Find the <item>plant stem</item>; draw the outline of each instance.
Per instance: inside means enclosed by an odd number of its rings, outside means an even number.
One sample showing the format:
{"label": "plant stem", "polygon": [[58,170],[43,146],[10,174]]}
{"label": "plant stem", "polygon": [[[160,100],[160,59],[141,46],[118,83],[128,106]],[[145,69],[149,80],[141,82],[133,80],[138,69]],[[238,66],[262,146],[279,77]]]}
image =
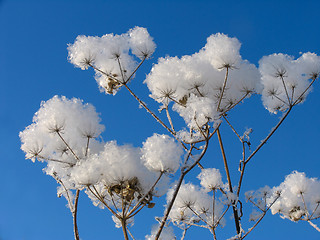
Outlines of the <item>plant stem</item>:
{"label": "plant stem", "polygon": [[200,161],[203,157],[207,150],[208,146],[208,139],[206,139],[206,143],[204,148],[199,157],[187,170],[181,170],[181,174],[173,194],[172,198],[167,206],[164,216],[162,220],[155,238],[155,240],[158,240],[166,222],[170,212],[172,208],[184,178],[186,174],[194,168]]}
{"label": "plant stem", "polygon": [[[217,129],[217,134],[221,151],[224,163],[225,169],[227,176],[228,183],[230,192],[233,193],[232,184],[227,161],[223,145],[219,129]],[[233,203],[233,210],[235,222],[237,234],[241,233],[240,232],[240,224],[237,209],[235,205],[234,204],[236,203]]]}
{"label": "plant stem", "polygon": [[125,219],[121,219],[121,223],[124,236],[124,238],[125,240],[129,240],[127,229],[126,224],[126,220]]}
{"label": "plant stem", "polygon": [[75,240],[80,240],[78,229],[77,222],[77,214],[78,202],[80,190],[78,189],[77,188],[76,195],[74,204],[74,208],[72,213],[73,217],[74,233]]}

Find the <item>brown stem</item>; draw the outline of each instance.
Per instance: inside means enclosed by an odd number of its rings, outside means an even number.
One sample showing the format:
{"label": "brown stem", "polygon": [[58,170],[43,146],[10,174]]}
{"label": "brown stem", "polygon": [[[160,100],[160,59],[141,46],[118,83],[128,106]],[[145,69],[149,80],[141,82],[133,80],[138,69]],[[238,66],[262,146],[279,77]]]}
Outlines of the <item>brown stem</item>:
{"label": "brown stem", "polygon": [[[233,193],[232,184],[227,161],[223,145],[222,140],[220,133],[220,131],[218,128],[217,133],[217,134],[221,151],[224,163],[225,169],[227,176],[228,183],[230,192]],[[240,224],[237,209],[233,202],[233,209],[234,217],[236,228],[237,234],[239,234],[241,230],[240,229]]]}
{"label": "brown stem", "polygon": [[89,149],[90,137],[87,137],[87,141],[85,153],[85,157],[87,157],[88,151]]}
{"label": "brown stem", "polygon": [[172,198],[167,206],[164,216],[161,221],[158,231],[156,235],[155,240],[158,240],[166,222],[170,212],[172,208],[176,198],[179,190],[182,184],[184,178],[187,173],[197,165],[203,157],[207,150],[208,146],[208,140],[206,140],[206,143],[204,148],[198,159],[188,168],[186,170],[182,170],[181,173],[181,174],[175,188]]}
{"label": "brown stem", "polygon": [[65,140],[60,133],[61,132],[56,131],[58,132],[56,132],[57,134],[64,143],[68,149],[69,149],[76,159],[76,160],[80,161],[79,157],[78,157],[69,145]]}
{"label": "brown stem", "polygon": [[245,163],[249,162],[250,160],[260,149],[269,139],[279,127],[283,122],[291,111],[292,109],[292,107],[289,107],[287,111],[283,116],[278,123],[272,130],[268,135],[259,145],[253,153],[252,151],[252,154],[246,159]]}
{"label": "brown stem", "polygon": [[72,213],[73,217],[74,233],[75,240],[80,240],[78,229],[77,222],[77,214],[78,202],[80,190],[78,189],[77,188],[75,199],[73,212]]}
{"label": "brown stem", "polygon": [[124,85],[126,88],[135,99],[146,109],[148,113],[152,115],[156,120],[158,122],[168,131],[174,136],[175,136],[175,133],[160,119],[149,109],[143,101],[141,101],[139,97],[134,93],[132,91],[127,85]]}
{"label": "brown stem", "polygon": [[220,95],[217,107],[217,111],[221,110],[220,109],[220,105],[223,97],[227,82],[228,77],[229,67],[226,67],[226,71],[225,78],[223,85],[222,92],[221,90],[221,95]]}
{"label": "brown stem", "polygon": [[44,160],[56,162],[62,163],[70,165],[70,167],[74,166],[76,164],[73,163],[65,162],[61,160],[51,158],[47,158],[40,155],[37,155],[37,158]]}
{"label": "brown stem", "polygon": [[307,222],[314,228],[319,232],[320,232],[320,229],[317,225],[313,223],[309,220]]}
{"label": "brown stem", "polygon": [[122,231],[123,229],[124,238],[125,240],[129,240],[128,234],[127,230],[126,221],[125,219],[121,219]]}
{"label": "brown stem", "polygon": [[212,192],[213,190],[213,200],[212,209],[213,207],[212,212],[212,227],[211,225],[213,234],[215,240],[217,239],[215,231],[215,226],[214,228],[215,224],[215,220],[214,222],[215,214],[215,191],[217,190],[213,189]]}
{"label": "brown stem", "polygon": [[220,114],[223,115],[229,111],[231,110],[245,99],[248,95],[252,93],[253,92],[245,92],[247,93],[243,95],[241,99],[239,99],[239,101],[234,104],[227,109]]}
{"label": "brown stem", "polygon": [[308,90],[310,88],[317,78],[313,77],[311,82],[308,86],[303,92],[294,102],[292,105],[293,106],[299,103],[300,100],[303,96]]}
{"label": "brown stem", "polygon": [[214,228],[216,228],[219,224],[222,219],[227,212],[230,207],[230,205],[228,205],[224,212],[223,212],[216,223],[215,222]]}
{"label": "brown stem", "polygon": [[241,142],[243,142],[243,140],[235,129],[227,119],[226,116],[223,116],[224,120],[225,120],[232,130],[236,135],[240,141]]}
{"label": "brown stem", "polygon": [[131,77],[133,76],[143,63],[146,59],[147,57],[148,56],[144,56],[144,57],[136,68],[127,79],[125,83],[126,84],[129,80],[130,82]]}
{"label": "brown stem", "polygon": [[288,105],[291,106],[292,105],[291,102],[287,89],[286,85],[285,84],[283,76],[280,77],[284,87],[285,91],[288,101]]}
{"label": "brown stem", "polygon": [[280,195],[269,205],[269,206],[265,211],[264,210],[262,215],[253,226],[254,227],[248,228],[250,229],[245,235],[240,238],[243,239],[257,226],[261,221],[264,217],[268,211],[277,200],[279,199]]}
{"label": "brown stem", "polygon": [[92,185],[95,191],[95,192],[89,187],[91,186],[87,186],[87,187],[94,196],[102,203],[103,203],[112,214],[118,218],[119,218],[119,215],[111,208],[110,208],[104,200],[102,196],[101,197],[97,190],[94,186],[95,185]]}

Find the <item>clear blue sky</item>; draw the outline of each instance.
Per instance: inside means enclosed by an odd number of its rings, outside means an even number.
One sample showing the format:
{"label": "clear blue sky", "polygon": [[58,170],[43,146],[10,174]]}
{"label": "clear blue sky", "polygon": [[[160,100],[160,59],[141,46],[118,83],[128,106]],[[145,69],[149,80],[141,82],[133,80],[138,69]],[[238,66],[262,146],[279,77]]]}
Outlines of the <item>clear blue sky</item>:
{"label": "clear blue sky", "polygon": [[[151,67],[159,57],[192,54],[204,46],[206,39],[210,34],[221,32],[237,38],[242,42],[241,54],[243,58],[257,65],[262,56],[278,52],[299,56],[299,52],[311,51],[320,54],[320,37],[319,16],[320,2],[316,0],[294,1],[296,0],[226,1],[192,0],[136,1],[70,1],[0,0],[0,148],[1,152],[0,163],[0,240],[30,240],[73,239],[72,218],[64,199],[56,197],[56,181],[42,173],[43,164],[24,160],[24,154],[20,149],[19,132],[29,125],[42,100],[47,100],[57,94],[72,97],[78,97],[94,105],[100,114],[107,129],[103,135],[105,140],[116,140],[120,143],[130,143],[137,146],[154,132],[165,133],[124,90],[114,97],[99,93],[92,71],[80,71],[67,61],[67,44],[73,42],[78,35],[102,35],[108,33],[120,34],[135,26],[146,27],[154,38],[157,48],[153,58],[146,63],[137,75],[132,87],[146,100],[148,96],[146,87],[141,84]],[[243,192],[260,188],[265,185],[274,186],[280,184],[286,175],[295,170],[304,171],[310,177],[320,177],[320,151],[319,144],[320,126],[320,83],[317,82],[313,91],[303,105],[296,107],[283,126],[257,156],[248,167]],[[79,205],[79,227],[80,235],[84,240],[109,239],[122,239],[122,230],[115,229],[109,213],[94,207],[83,193]],[[263,107],[259,97],[254,97],[248,100],[229,116],[241,132],[247,127],[253,127],[252,143],[255,147],[276,122],[279,116],[272,116]],[[320,239],[320,234],[304,222],[297,224],[269,214],[247,239],[303,239],[313,240]],[[136,218],[134,232],[139,240],[150,231],[151,226],[154,222],[153,215],[161,215],[164,202],[160,200],[154,209],[146,209],[142,215]],[[234,164],[231,171],[236,173],[237,163],[240,157],[239,148],[233,143],[237,140],[227,128],[223,129],[228,157]],[[219,168],[223,166],[214,143],[203,165]],[[234,231],[233,222],[229,213],[226,219],[230,226],[218,231],[220,239],[231,237]],[[210,235],[203,231],[190,231],[189,239],[207,239]],[[152,108],[157,106],[150,103]]]}

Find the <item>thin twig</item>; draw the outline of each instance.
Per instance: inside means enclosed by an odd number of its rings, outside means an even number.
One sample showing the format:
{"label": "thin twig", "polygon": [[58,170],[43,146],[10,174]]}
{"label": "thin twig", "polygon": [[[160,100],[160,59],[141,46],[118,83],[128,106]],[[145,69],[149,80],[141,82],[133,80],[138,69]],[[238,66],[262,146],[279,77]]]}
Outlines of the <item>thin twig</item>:
{"label": "thin twig", "polygon": [[164,172],[160,172],[160,175],[159,176],[150,189],[147,193],[142,196],[138,203],[135,204],[135,205],[127,215],[129,219],[131,217],[130,215],[136,210],[143,201],[145,201],[145,199],[154,189],[154,188],[161,178],[163,176]]}
{"label": "thin twig", "polygon": [[94,186],[95,185],[92,185],[94,189],[96,192],[95,194],[92,189],[91,190],[90,186],[87,186],[87,187],[96,198],[107,207],[107,209],[119,219],[120,218],[118,214],[112,209],[108,206],[108,205],[104,200],[102,196],[100,196],[99,192],[97,190]]}
{"label": "thin twig", "polygon": [[292,107],[289,107],[287,111],[282,117],[278,123],[271,131],[268,135],[259,145],[251,154],[246,160],[245,163],[249,162],[250,160],[260,149],[269,139],[279,127],[283,122],[291,111],[292,109]]}
{"label": "thin twig", "polygon": [[246,94],[245,94],[241,97],[239,101],[234,104],[221,113],[220,115],[224,115],[231,110],[236,106],[242,102],[248,95],[252,93],[253,92],[246,92]]}
{"label": "thin twig", "polygon": [[313,84],[317,78],[313,77],[312,80],[308,86],[303,92],[294,102],[292,105],[293,106],[299,103],[300,100],[301,102],[301,99],[303,96],[309,89]]}
{"label": "thin twig", "polygon": [[135,239],[132,234],[129,230],[128,226],[127,228],[127,231],[133,240],[135,240]]}
{"label": "thin twig", "polygon": [[217,107],[217,111],[221,110],[220,109],[220,105],[223,97],[227,82],[228,77],[229,67],[226,67],[226,72],[224,81],[220,97],[219,98],[218,104]]}
{"label": "thin twig", "polygon": [[168,109],[168,104],[165,108],[168,121],[169,121],[172,131],[175,133],[177,131],[175,131],[173,123]]}
{"label": "thin twig", "polygon": [[87,140],[87,141],[85,153],[85,157],[87,157],[89,146],[90,138],[88,135]]}
{"label": "thin twig", "polygon": [[72,167],[76,164],[72,163],[71,163],[60,160],[55,159],[51,158],[44,157],[40,155],[35,156],[40,159],[50,161],[57,162],[70,165]]}
{"label": "thin twig", "polygon": [[315,224],[309,220],[307,222],[314,228],[319,232],[320,232],[320,228]]}
{"label": "thin twig", "polygon": [[214,227],[215,229],[217,227],[224,216],[227,212],[230,207],[230,205],[228,205],[224,212],[223,212],[215,224]]}
{"label": "thin twig", "polygon": [[56,132],[57,134],[66,146],[71,152],[74,156],[76,159],[76,160],[80,161],[79,157],[78,157],[69,145],[62,136],[59,131]]}
{"label": "thin twig", "polygon": [[156,235],[155,240],[158,240],[166,222],[170,212],[173,206],[173,204],[177,196],[177,195],[182,183],[185,176],[189,171],[196,166],[198,162],[202,159],[207,150],[208,146],[208,140],[206,140],[206,143],[204,148],[197,160],[189,167],[187,169],[183,169],[181,172],[181,174],[175,188],[172,198],[167,206],[164,216],[161,221],[161,223],[158,230]]}
{"label": "thin twig", "polygon": [[143,63],[146,59],[147,57],[148,56],[144,56],[144,57],[136,68],[127,79],[125,83],[126,84],[129,80],[130,82],[131,77],[133,76]]}
{"label": "thin twig", "polygon": [[213,234],[214,237],[214,240],[215,240],[217,239],[215,231],[215,226],[214,228],[215,222],[214,220],[215,216],[215,189],[211,190],[213,191],[213,195],[212,199],[213,197],[212,212],[212,227],[211,225]]}
{"label": "thin twig", "polygon": [[317,205],[313,211],[310,217],[311,219],[318,208],[320,203],[320,202],[318,202]]}
{"label": "thin twig", "polygon": [[227,119],[226,116],[223,115],[224,120],[225,120],[232,130],[236,135],[240,141],[241,142],[243,143],[243,140],[240,136],[235,129]]}
{"label": "thin twig", "polygon": [[283,76],[280,76],[282,82],[284,87],[285,91],[288,101],[289,106],[293,105],[292,104],[287,90],[286,84],[285,84]]}
{"label": "thin twig", "polygon": [[275,198],[275,199],[269,206],[265,211],[264,210],[262,215],[253,226],[254,227],[249,228],[248,232],[243,236],[240,238],[243,239],[258,225],[264,217],[268,211],[277,200],[279,199],[280,195]]}

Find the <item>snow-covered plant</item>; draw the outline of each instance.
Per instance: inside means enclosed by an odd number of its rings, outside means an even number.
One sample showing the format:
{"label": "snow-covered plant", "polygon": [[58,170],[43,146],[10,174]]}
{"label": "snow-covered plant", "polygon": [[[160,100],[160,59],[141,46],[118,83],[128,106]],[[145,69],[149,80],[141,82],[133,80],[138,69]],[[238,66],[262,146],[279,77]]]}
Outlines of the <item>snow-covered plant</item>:
{"label": "snow-covered plant", "polygon": [[[83,70],[91,68],[95,71],[95,78],[101,91],[114,96],[120,89],[126,89],[141,106],[166,130],[169,135],[153,133],[149,135],[139,148],[129,145],[119,145],[116,140],[104,142],[100,136],[104,129],[99,116],[94,107],[79,100],[56,96],[46,102],[42,102],[39,111],[34,115],[33,123],[20,133],[22,148],[28,159],[46,162],[45,172],[56,179],[59,184],[58,195],[66,198],[74,220],[75,240],[80,239],[77,226],[77,205],[80,191],[84,191],[96,206],[109,210],[116,227],[122,228],[125,239],[134,238],[129,229],[134,223],[134,218],[143,208],[154,208],[157,198],[166,194],[165,210],[162,217],[155,217],[158,222],[146,239],[176,239],[173,228],[182,230],[181,239],[185,239],[188,229],[196,227],[206,229],[212,233],[214,239],[218,238],[216,232],[228,221],[224,218],[230,211],[233,217],[236,235],[230,239],[243,239],[259,224],[270,209],[273,214],[279,213],[281,217],[296,221],[308,221],[316,230],[320,230],[313,221],[320,218],[320,184],[318,179],[306,177],[304,173],[294,172],[286,177],[285,181],[277,187],[271,188],[267,186],[245,194],[246,200],[256,208],[249,216],[244,210],[241,192],[246,166],[282,124],[294,107],[305,101],[320,73],[320,56],[310,52],[302,54],[298,59],[281,53],[262,57],[258,67],[241,57],[240,52],[241,43],[236,39],[220,33],[209,36],[204,47],[194,54],[180,57],[162,57],[154,65],[144,81],[150,92],[150,97],[159,104],[159,115],[149,108],[129,85],[141,65],[154,54],[156,46],[147,30],[141,27],[136,27],[121,35],[107,34],[101,37],[78,36],[73,44],[68,44],[69,62]],[[275,114],[282,111],[282,116],[267,136],[254,147],[250,140],[251,127],[241,134],[234,127],[229,118],[229,112],[254,94],[261,94],[263,104],[268,111]],[[222,137],[221,125],[227,125],[237,137],[242,149],[238,175],[231,175]],[[215,161],[206,161],[206,152],[213,136],[217,136],[224,166],[223,171],[216,168]],[[196,172],[198,168],[197,179],[191,179],[187,184],[185,178],[191,171]],[[246,219],[253,221],[253,225],[247,230],[243,229],[242,224]],[[183,119],[179,124],[175,121],[174,115]],[[237,186],[231,183],[237,179]]]}

